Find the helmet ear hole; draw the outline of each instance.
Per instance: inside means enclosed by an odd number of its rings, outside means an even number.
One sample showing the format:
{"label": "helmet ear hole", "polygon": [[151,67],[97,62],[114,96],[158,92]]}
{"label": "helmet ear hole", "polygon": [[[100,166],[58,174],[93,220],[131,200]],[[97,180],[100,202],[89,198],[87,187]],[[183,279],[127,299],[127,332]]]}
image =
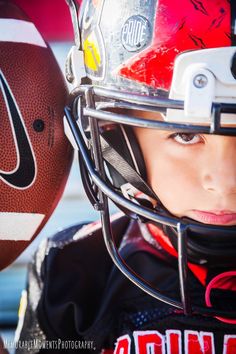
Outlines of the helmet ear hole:
{"label": "helmet ear hole", "polygon": [[[141,149],[132,128],[127,126],[119,125],[114,125],[113,129],[105,130],[103,131],[102,136],[111,147],[116,150],[133,169],[145,180],[146,176],[146,170],[144,161]],[[124,184],[128,182],[116,169],[114,165],[113,166],[107,163],[108,169],[112,179],[115,187],[120,188]],[[117,160],[117,164],[119,163]]]}

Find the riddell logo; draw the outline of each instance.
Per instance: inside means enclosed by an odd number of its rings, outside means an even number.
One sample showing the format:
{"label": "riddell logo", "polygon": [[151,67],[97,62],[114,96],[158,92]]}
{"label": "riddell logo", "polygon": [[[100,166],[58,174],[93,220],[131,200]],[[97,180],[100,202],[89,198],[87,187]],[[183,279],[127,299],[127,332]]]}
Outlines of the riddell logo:
{"label": "riddell logo", "polygon": [[36,164],[34,154],[27,132],[26,128],[19,109],[13,94],[10,88],[6,79],[0,70],[0,87],[7,110],[15,147],[17,158],[17,163],[15,168],[11,171],[4,171],[0,170],[0,180],[14,188],[21,189],[25,189],[31,186],[35,180],[36,174]]}
{"label": "riddell logo", "polygon": [[[236,335],[225,335],[222,344],[222,348],[215,347],[214,338],[214,333],[208,332],[185,330],[183,334],[180,330],[166,330],[165,335],[164,335],[157,331],[137,331],[133,332],[133,339],[135,348],[131,350],[131,343],[132,339],[129,335],[125,335],[119,338],[118,339],[115,347],[114,354],[128,354],[132,353],[139,354],[183,354],[181,353],[190,354],[213,354],[217,353],[228,354],[236,354]],[[107,352],[103,351],[104,354]]]}

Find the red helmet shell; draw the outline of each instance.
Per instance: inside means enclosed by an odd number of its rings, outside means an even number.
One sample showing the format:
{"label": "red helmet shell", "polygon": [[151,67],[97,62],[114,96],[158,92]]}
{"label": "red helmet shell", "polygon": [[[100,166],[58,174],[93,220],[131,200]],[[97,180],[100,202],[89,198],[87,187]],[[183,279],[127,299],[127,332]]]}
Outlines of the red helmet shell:
{"label": "red helmet shell", "polygon": [[119,74],[125,77],[148,85],[154,87],[169,90],[173,73],[174,61],[177,55],[190,50],[230,46],[231,44],[231,14],[229,1],[225,0],[221,0],[217,1],[213,0],[202,1],[194,0],[190,1],[186,0],[181,1],[181,5],[178,1],[163,0],[159,0],[156,6],[156,14],[154,23],[153,36],[150,46],[142,52],[128,60],[120,70]]}
{"label": "red helmet shell", "polygon": [[17,7],[7,1],[1,1],[0,6],[0,136],[1,146],[0,169],[0,270],[12,262],[37,235],[47,221],[57,204],[62,194],[70,169],[72,158],[72,150],[64,134],[63,123],[63,109],[67,100],[67,91],[61,71],[49,47],[35,27],[23,12]]}
{"label": "red helmet shell", "polygon": [[[85,56],[85,63],[88,76],[99,84],[123,89],[128,88],[134,91],[145,91],[145,87],[152,91],[156,89],[169,90],[171,83],[175,59],[177,55],[190,50],[231,46],[235,41],[235,21],[232,15],[232,3],[227,0],[188,0],[176,1],[170,0],[146,1],[142,4],[137,0],[131,2],[123,0],[116,7],[116,0],[107,1],[103,0],[96,2],[89,0],[82,10],[81,20],[82,34]],[[109,15],[113,9],[113,17],[111,22]]]}

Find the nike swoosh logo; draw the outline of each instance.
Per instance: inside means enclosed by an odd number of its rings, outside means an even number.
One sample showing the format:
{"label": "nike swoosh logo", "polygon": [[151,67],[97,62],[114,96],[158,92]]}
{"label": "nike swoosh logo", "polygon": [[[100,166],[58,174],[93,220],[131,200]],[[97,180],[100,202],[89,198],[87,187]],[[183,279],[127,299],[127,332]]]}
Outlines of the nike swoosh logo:
{"label": "nike swoosh logo", "polygon": [[21,189],[25,189],[30,187],[33,183],[36,177],[36,163],[32,146],[31,145],[23,119],[20,111],[13,94],[8,84],[6,79],[0,70],[0,86],[6,106],[11,127],[15,145],[17,157],[17,162],[16,166],[14,170],[8,172],[0,170],[0,179],[7,184],[14,188]]}

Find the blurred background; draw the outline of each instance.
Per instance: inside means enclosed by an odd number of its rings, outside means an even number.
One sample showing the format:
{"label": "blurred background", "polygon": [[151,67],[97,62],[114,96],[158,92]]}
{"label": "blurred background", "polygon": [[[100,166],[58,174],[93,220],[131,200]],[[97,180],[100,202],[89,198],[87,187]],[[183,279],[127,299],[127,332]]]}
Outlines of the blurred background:
{"label": "blurred background", "polygon": [[[91,206],[87,200],[81,184],[77,157],[76,155],[74,161],[70,175],[63,197],[50,219],[42,231],[36,239],[24,253],[9,267],[0,273],[0,334],[7,339],[12,339],[17,322],[17,315],[21,293],[26,284],[27,264],[30,260],[39,243],[43,238],[51,236],[60,230],[74,224],[84,221],[91,221],[99,218],[99,214]],[[73,34],[69,11],[65,0],[47,1],[49,0],[14,0],[29,16],[51,47],[63,73],[67,54],[73,43]]]}

